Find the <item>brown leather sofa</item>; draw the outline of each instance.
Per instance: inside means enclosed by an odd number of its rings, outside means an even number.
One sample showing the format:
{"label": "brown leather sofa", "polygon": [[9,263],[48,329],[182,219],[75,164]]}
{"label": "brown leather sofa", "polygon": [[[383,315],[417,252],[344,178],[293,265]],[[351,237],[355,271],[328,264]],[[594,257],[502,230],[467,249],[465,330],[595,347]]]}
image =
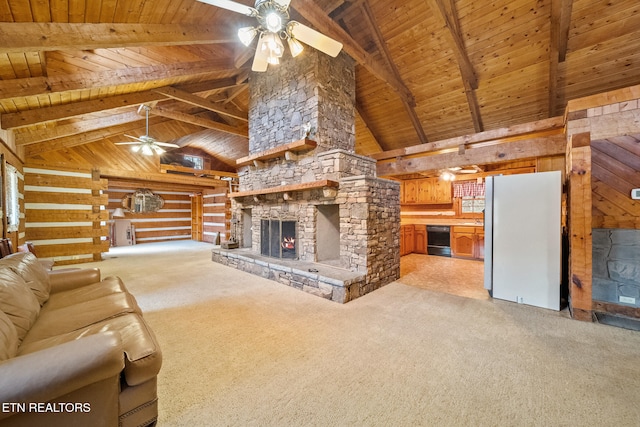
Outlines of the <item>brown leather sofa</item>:
{"label": "brown leather sofa", "polygon": [[144,320],[137,302],[118,277],[108,277],[101,281],[99,269],[73,269],[48,272],[33,254],[19,252],[0,259],[0,426],[140,426],[155,425],[157,418],[157,376],[163,360],[154,334]]}

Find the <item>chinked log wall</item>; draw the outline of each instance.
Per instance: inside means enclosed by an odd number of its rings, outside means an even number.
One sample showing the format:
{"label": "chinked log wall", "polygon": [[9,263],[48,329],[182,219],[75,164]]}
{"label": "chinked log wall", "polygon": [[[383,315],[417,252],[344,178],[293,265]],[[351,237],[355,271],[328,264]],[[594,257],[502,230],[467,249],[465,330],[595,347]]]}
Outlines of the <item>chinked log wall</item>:
{"label": "chinked log wall", "polygon": [[[164,205],[158,212],[150,213],[134,213],[125,211],[125,219],[131,220],[135,230],[136,244],[166,241],[191,240],[192,223],[191,200],[192,191],[167,190],[156,186],[149,182],[145,187],[164,199]],[[122,206],[122,198],[129,194],[133,194],[137,190],[127,186],[119,186],[117,182],[110,180],[108,190],[108,210],[111,214],[117,208]]]}
{"label": "chinked log wall", "polygon": [[221,241],[229,240],[231,212],[231,202],[227,196],[228,192],[228,187],[217,187],[219,188],[208,189],[203,191],[203,226],[202,241],[210,243],[219,244]]}
{"label": "chinked log wall", "polygon": [[75,170],[48,169],[41,167],[32,167],[24,166],[24,187],[25,211],[25,240],[33,242],[39,257],[53,259],[57,265],[90,262],[101,259],[101,253],[108,251],[108,229],[106,223],[109,214],[103,209],[107,203],[107,196],[103,194],[107,187],[107,180],[100,179],[98,171],[87,170],[83,171]]}

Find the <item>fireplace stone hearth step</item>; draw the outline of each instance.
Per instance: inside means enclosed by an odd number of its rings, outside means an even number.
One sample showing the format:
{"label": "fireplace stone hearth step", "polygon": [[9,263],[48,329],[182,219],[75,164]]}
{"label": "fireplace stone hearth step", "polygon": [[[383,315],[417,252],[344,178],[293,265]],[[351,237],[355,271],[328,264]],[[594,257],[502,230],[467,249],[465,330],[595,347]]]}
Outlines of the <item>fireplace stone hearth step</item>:
{"label": "fireplace stone hearth step", "polygon": [[361,287],[365,285],[366,278],[364,274],[356,273],[340,268],[324,264],[302,261],[278,259],[262,256],[248,249],[226,250],[222,248],[214,248],[212,252],[212,261],[272,280],[336,302],[345,303],[359,296]]}

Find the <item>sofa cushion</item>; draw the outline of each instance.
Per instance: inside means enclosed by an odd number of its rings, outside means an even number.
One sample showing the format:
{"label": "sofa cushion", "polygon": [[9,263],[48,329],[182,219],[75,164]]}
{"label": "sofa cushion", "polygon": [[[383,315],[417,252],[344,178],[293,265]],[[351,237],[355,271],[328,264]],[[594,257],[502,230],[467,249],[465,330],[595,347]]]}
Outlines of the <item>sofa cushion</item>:
{"label": "sofa cushion", "polygon": [[67,342],[107,331],[117,331],[121,337],[125,354],[125,377],[127,384],[131,386],[141,384],[155,377],[159,372],[162,362],[162,355],[156,337],[143,318],[139,313],[130,313],[102,321],[84,328],[58,335],[40,339],[34,339],[32,335],[28,336],[18,350],[19,355],[31,353]]}
{"label": "sofa cushion", "polygon": [[142,313],[133,295],[127,293],[119,292],[69,306],[49,310],[48,304],[44,304],[37,322],[33,326],[27,336],[27,340],[41,339],[81,329],[108,319],[129,313]]}
{"label": "sofa cushion", "polygon": [[6,257],[0,260],[0,266],[8,266],[21,276],[31,289],[41,306],[45,303],[49,297],[50,291],[50,283],[47,271],[39,261],[34,254],[27,252],[17,252]]}
{"label": "sofa cushion", "polygon": [[18,338],[16,329],[14,325],[7,315],[4,312],[0,311],[0,362],[12,358],[17,354],[18,348]]}
{"label": "sofa cushion", "polygon": [[0,311],[3,311],[15,326],[18,336],[19,342],[23,339],[34,324],[40,311],[40,304],[31,290],[20,276],[10,268],[0,268]]}
{"label": "sofa cushion", "polygon": [[121,279],[115,276],[111,276],[93,284],[82,286],[77,288],[50,294],[49,299],[43,309],[48,310],[56,309],[73,305],[102,297],[116,293],[124,293],[128,291]]}

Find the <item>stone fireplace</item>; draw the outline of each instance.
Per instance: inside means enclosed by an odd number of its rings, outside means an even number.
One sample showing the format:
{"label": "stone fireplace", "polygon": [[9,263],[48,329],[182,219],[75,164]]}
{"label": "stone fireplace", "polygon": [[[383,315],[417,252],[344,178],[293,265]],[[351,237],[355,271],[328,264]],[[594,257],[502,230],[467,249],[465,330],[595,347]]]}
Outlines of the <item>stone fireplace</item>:
{"label": "stone fireplace", "polygon": [[353,60],[343,53],[335,59],[308,48],[303,57],[287,58],[278,67],[272,67],[265,73],[252,73],[250,80],[249,140],[249,156],[239,160],[239,189],[232,195],[232,216],[237,221],[240,249],[231,250],[213,249],[213,260],[340,302],[345,302],[365,294],[399,278],[399,234],[400,212],[398,182],[376,178],[376,160],[355,154],[355,68]]}

